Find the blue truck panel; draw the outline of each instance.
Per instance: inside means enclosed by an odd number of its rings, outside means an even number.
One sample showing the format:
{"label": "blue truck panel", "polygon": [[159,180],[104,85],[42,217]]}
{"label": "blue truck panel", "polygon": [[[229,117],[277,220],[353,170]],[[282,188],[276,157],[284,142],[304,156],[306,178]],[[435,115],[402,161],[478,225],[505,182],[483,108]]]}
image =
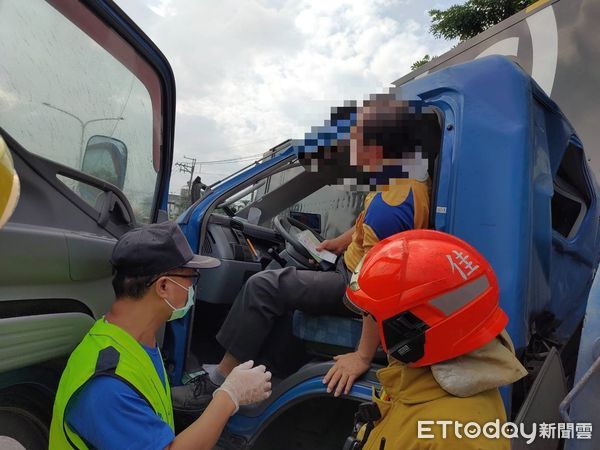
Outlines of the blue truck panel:
{"label": "blue truck panel", "polygon": [[[433,167],[432,227],[461,237],[480,251],[491,263],[499,280],[501,305],[510,319],[508,330],[520,356],[524,355],[531,338],[546,326],[546,337],[556,340],[557,345],[563,345],[577,329],[583,318],[594,273],[599,261],[598,232],[597,185],[588,167],[582,145],[573,128],[555,104],[520,67],[504,57],[491,56],[441,70],[392,89],[397,98],[403,100],[419,100],[439,111],[443,126],[441,148]],[[202,228],[217,199],[238,191],[257,180],[277,164],[297,156],[298,146],[293,146],[218,185],[178,219],[194,251],[200,251]],[[321,392],[320,379],[305,382],[282,394],[258,417],[235,416],[230,422],[228,432],[252,440],[262,427],[291,403]],[[187,339],[191,326],[188,318],[170,326],[171,336],[169,354],[174,356],[173,382],[179,381],[183,373]],[[502,390],[505,403],[510,409],[511,389]]]}
{"label": "blue truck panel", "polygon": [[[594,268],[598,263],[596,190],[591,175],[583,163],[582,170],[589,184],[590,206],[576,236],[568,241],[552,230],[551,199],[553,195],[553,181],[569,144],[579,142],[572,127],[553,101],[548,98],[527,74],[506,58],[493,56],[445,69],[395,88],[397,96],[403,99],[420,98],[444,112],[446,130],[441,155],[436,211],[435,228],[461,237],[479,249],[491,263],[498,277],[501,289],[501,305],[510,318],[508,330],[517,348],[522,349],[528,344],[531,317],[545,310],[553,313],[561,325],[559,329],[561,338],[566,339],[581,321]],[[573,285],[567,287],[563,280],[577,280],[578,292],[572,292]],[[584,158],[580,145],[577,151]]]}

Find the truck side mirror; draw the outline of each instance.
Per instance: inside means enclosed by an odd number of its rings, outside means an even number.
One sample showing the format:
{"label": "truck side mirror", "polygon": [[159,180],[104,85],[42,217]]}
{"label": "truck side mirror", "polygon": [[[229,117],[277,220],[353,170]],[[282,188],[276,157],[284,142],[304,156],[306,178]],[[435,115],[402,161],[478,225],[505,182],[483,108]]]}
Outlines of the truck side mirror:
{"label": "truck side mirror", "polygon": [[127,146],[121,141],[111,137],[95,135],[89,139],[85,149],[82,165],[82,172],[100,179],[112,184],[122,190],[124,185],[127,163]]}
{"label": "truck side mirror", "polygon": [[323,233],[322,232],[322,218],[320,214],[304,212],[291,211],[289,216],[295,219],[304,224],[319,234]]}

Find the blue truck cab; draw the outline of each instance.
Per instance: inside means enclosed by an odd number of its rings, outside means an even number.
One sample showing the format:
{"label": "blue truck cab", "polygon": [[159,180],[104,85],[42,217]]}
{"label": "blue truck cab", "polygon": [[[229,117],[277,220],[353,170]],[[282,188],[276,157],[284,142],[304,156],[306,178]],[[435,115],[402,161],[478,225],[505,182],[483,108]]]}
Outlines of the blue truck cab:
{"label": "blue truck cab", "polygon": [[[22,187],[17,209],[0,234],[0,436],[3,444],[37,450],[46,448],[54,392],[68,356],[93,323],[109,309],[114,297],[109,259],[116,240],[131,228],[166,219],[175,122],[175,86],[173,73],[164,55],[111,0],[7,0],[0,2],[0,135],[13,159]],[[558,422],[558,405],[575,377],[579,336],[591,284],[598,262],[598,190],[576,133],[556,105],[516,64],[502,57],[489,57],[450,67],[392,89],[398,99],[418,101],[435,110],[439,118],[439,145],[428,161],[432,182],[430,227],[460,236],[481,251],[494,267],[500,283],[502,306],[510,318],[508,330],[530,375],[502,392],[512,420]],[[291,238],[300,228],[309,228],[329,239],[350,228],[362,203],[362,195],[337,191],[335,175],[307,171],[298,158],[299,147],[287,141],[268,151],[260,161],[212,186],[178,220],[195,252],[221,259],[221,266],[203,274],[192,314],[168,324],[160,340],[172,385],[184,384],[204,363],[216,363],[224,352],[213,339],[238,292],[250,275],[289,263],[308,270],[318,270]],[[336,398],[327,393],[321,379],[332,365],[331,356],[353,350],[360,336],[360,320],[335,317],[313,317],[295,312],[277,322],[261,359],[273,369],[277,379],[270,400],[243,408],[230,420],[219,444],[223,449],[339,449],[351,430],[357,403],[368,400],[384,358],[378,358],[347,396]],[[339,216],[334,227],[327,217],[333,210]],[[195,419],[181,413],[178,424]],[[591,348],[595,336],[581,341]]]}
{"label": "blue truck cab", "polygon": [[[523,362],[531,374],[514,386],[502,390],[508,413],[513,420],[530,421],[556,408],[572,382],[579,336],[588,295],[599,258],[597,188],[578,135],[558,107],[519,66],[505,57],[491,56],[438,71],[391,90],[399,100],[417,100],[435,109],[440,120],[440,145],[428,162],[432,183],[430,228],[458,235],[479,250],[490,261],[498,277],[501,294],[500,302],[510,319],[507,329]],[[327,205],[336,181],[305,169],[298,161],[298,146],[287,142],[268,152],[261,161],[208,189],[178,220],[194,251],[222,259],[221,267],[203,275],[194,314],[168,327],[165,340],[173,381],[178,382],[202,363],[218,362],[222,353],[213,337],[244,281],[255,272],[281,267],[280,261],[315,271],[295,246],[286,241],[286,233],[294,234],[309,224],[328,239],[346,230],[319,229],[324,209],[311,211],[302,206],[321,197]],[[299,448],[308,441],[313,449],[341,446],[352,425],[352,416],[359,401],[369,400],[378,363],[355,385],[349,395],[338,399],[327,394],[321,378],[332,365],[331,355],[354,349],[360,334],[360,320],[331,317],[311,317],[296,311],[280,328],[290,330],[299,341],[278,349],[283,358],[302,365],[281,376],[271,398],[262,404],[243,408],[230,421],[220,444],[227,448]],[[562,388],[554,388],[555,396],[533,395],[554,376],[559,377]],[[347,194],[348,210],[355,209],[361,198]],[[552,408],[540,404],[540,397],[551,398]],[[288,217],[303,219],[289,227]],[[298,347],[306,351],[307,359],[299,358]],[[275,334],[272,342],[282,342]]]}

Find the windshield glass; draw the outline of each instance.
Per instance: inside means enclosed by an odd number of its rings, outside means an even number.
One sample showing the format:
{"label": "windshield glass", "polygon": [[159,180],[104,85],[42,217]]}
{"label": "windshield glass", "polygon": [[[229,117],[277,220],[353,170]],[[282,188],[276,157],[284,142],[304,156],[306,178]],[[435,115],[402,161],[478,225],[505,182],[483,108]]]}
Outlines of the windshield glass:
{"label": "windshield glass", "polygon": [[298,158],[281,165],[274,174],[265,176],[251,185],[232,194],[222,200],[215,212],[233,215],[264,226],[269,226],[273,217],[282,213],[304,223],[326,238],[335,237],[351,228],[361,210],[366,193],[352,191],[317,173],[308,171],[298,164]]}
{"label": "windshield glass", "polygon": [[[299,176],[307,173],[303,167],[299,165],[297,158],[280,163],[278,167],[264,172],[263,176],[252,184],[242,189],[237,190],[221,200],[218,206],[218,210],[233,213],[238,217],[250,219],[255,223],[263,223],[271,218],[273,213],[278,213],[290,205],[287,201],[287,195],[280,199],[287,202],[282,203],[274,197],[273,191],[279,192],[283,192],[284,186],[295,185],[295,183],[289,183]],[[266,207],[269,211],[262,211]],[[250,214],[250,209],[254,210]],[[265,198],[266,194],[269,198]]]}
{"label": "windshield glass", "polygon": [[289,207],[289,215],[311,227],[326,239],[335,238],[349,229],[353,226],[362,209],[366,193],[346,190],[342,187],[338,186],[326,185]]}
{"label": "windshield glass", "polygon": [[[150,221],[157,182],[161,129],[160,82],[146,62],[129,45],[78,2],[52,1],[52,5],[42,0],[0,0],[0,126],[28,151],[108,182],[125,192],[138,222]],[[94,206],[96,198],[89,187],[83,188],[76,180],[60,179],[88,203]],[[86,28],[91,30],[89,35],[78,28],[76,23],[87,23]]]}

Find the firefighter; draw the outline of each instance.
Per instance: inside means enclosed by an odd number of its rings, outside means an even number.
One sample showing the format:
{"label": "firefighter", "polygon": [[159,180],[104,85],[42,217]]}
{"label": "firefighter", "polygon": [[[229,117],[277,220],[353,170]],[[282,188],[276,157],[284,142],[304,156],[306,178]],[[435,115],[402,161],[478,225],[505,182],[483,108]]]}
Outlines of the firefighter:
{"label": "firefighter", "polygon": [[[511,444],[501,436],[486,437],[482,428],[487,424],[493,429],[506,422],[506,413],[498,388],[522,378],[528,373],[515,356],[511,341],[505,330],[508,318],[499,306],[499,287],[491,266],[474,248],[454,236],[431,230],[413,230],[394,235],[376,244],[356,268],[346,293],[346,306],[376,323],[382,345],[388,356],[388,366],[377,373],[382,389],[372,395],[381,417],[358,433],[357,445],[347,448],[382,449],[470,449],[509,450]],[[475,422],[468,430],[470,437],[466,435],[464,425]]]}

